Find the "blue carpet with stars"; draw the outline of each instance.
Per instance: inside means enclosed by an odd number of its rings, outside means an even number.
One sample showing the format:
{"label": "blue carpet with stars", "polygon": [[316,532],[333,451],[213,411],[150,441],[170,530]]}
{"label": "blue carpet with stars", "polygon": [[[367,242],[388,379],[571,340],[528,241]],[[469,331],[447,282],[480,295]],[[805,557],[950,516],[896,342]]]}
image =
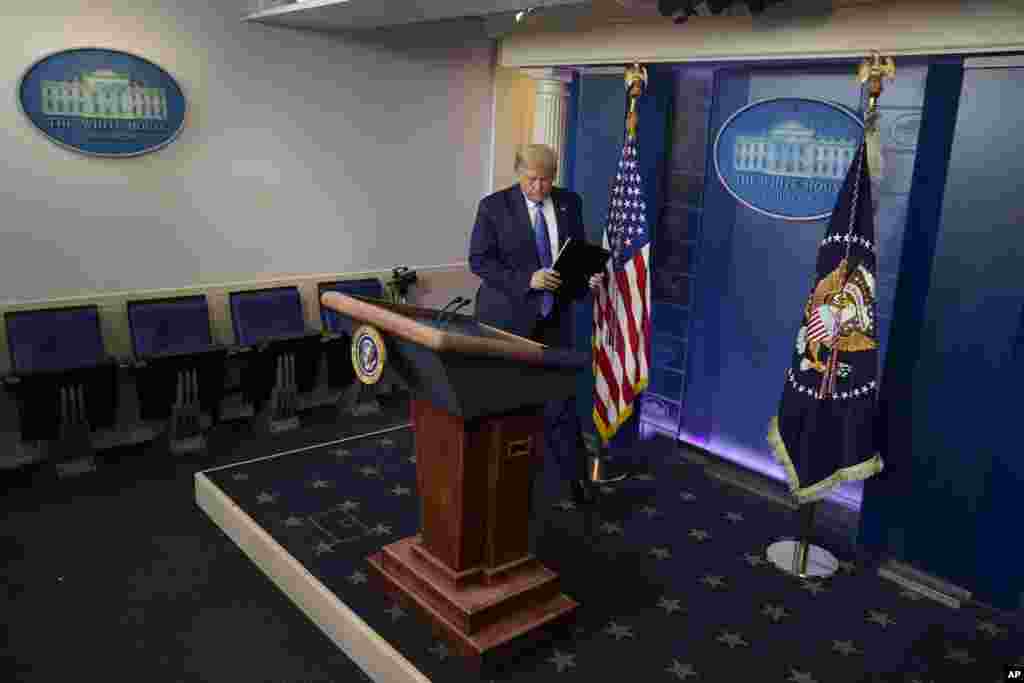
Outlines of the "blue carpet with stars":
{"label": "blue carpet with stars", "polygon": [[[1024,623],[970,607],[953,610],[904,590],[857,563],[854,551],[837,539],[827,546],[841,559],[841,571],[828,580],[804,581],[781,572],[763,558],[768,543],[795,532],[795,516],[789,510],[706,477],[701,467],[680,456],[678,444],[660,437],[636,445],[650,469],[631,480],[599,491],[594,505],[574,507],[553,465],[546,464],[536,497],[536,554],[543,563],[561,574],[563,591],[581,603],[573,629],[484,673],[483,680],[516,682],[617,680],[812,683],[986,683],[1004,680],[1004,666],[1024,659]],[[402,428],[333,446],[207,471],[207,476],[323,583],[429,678],[439,683],[481,680],[434,638],[427,623],[395,606],[370,586],[365,558],[383,545],[417,533],[419,519],[412,431]]]}

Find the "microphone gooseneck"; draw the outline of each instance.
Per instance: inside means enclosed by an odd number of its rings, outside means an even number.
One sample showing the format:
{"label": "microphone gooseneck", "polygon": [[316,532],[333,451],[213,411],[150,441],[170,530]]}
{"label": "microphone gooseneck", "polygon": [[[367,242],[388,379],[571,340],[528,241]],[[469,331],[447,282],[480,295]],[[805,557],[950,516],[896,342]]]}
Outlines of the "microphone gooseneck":
{"label": "microphone gooseneck", "polygon": [[435,316],[435,322],[440,322],[449,308],[460,303],[462,300],[462,296],[458,296],[448,302],[445,306],[440,309]]}

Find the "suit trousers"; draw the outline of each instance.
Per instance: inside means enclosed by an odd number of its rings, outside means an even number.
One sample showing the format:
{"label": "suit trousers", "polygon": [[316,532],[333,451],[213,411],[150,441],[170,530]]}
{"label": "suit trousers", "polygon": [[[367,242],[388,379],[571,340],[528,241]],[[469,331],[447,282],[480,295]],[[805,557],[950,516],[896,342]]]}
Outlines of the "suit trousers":
{"label": "suit trousers", "polygon": [[[576,408],[575,396],[564,399],[546,402],[544,406],[544,444],[549,457],[553,457],[558,466],[563,480],[568,481],[584,479],[586,474],[585,448],[582,433],[581,423]],[[559,315],[572,315],[572,309],[560,311],[556,308],[548,318],[538,319],[530,336],[532,340],[551,346],[561,346],[564,342],[559,339]]]}

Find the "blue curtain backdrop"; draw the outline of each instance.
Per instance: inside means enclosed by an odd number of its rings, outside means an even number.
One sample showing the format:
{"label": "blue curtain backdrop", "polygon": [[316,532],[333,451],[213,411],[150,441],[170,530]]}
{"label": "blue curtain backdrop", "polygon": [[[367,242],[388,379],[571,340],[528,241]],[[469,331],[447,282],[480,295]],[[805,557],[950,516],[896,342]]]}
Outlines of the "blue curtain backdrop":
{"label": "blue curtain backdrop", "polygon": [[[914,370],[921,352],[923,322],[940,222],[941,210],[963,76],[962,59],[945,63],[932,63],[929,67],[925,90],[925,103],[919,134],[921,149],[914,172],[913,192],[909,208],[894,308],[895,323],[887,353],[883,360],[879,449],[884,460],[890,463],[883,472],[865,484],[865,498],[861,513],[859,540],[865,548],[880,555],[891,555],[912,562],[916,553],[907,553],[905,529],[915,513],[905,502],[904,495],[913,489],[915,479],[931,480],[934,476],[924,462],[914,466],[915,458],[898,456],[913,453],[913,431],[910,417],[915,397]],[[920,531],[929,532],[920,528],[912,535],[920,542]],[[946,534],[944,527],[934,533]],[[921,509],[921,516],[932,514]]]}
{"label": "blue curtain backdrop", "polygon": [[[578,79],[578,109],[574,139],[576,154],[573,188],[582,195],[584,202],[584,217],[588,240],[601,244],[607,221],[610,189],[624,140],[626,103],[623,75],[584,75]],[[647,219],[654,252],[658,230],[658,209],[663,203],[665,169],[668,145],[667,134],[671,113],[673,74],[671,67],[663,65],[648,66],[648,87],[638,106],[641,172],[648,209]],[[577,408],[586,431],[595,433],[592,416],[594,381],[592,374],[584,373],[581,377],[577,399]],[[577,349],[590,350],[593,318],[592,299],[589,295],[576,309]],[[622,427],[610,443],[613,449],[629,445],[638,437],[638,420],[635,415]]]}
{"label": "blue curtain backdrop", "polygon": [[1024,607],[1024,549],[1019,541],[1019,500],[1024,470],[1018,431],[1024,326],[1024,284],[1019,272],[1024,253],[1019,190],[1024,161],[1015,151],[1024,133],[1024,123],[1016,113],[1024,106],[1024,69],[963,69],[959,60],[936,60],[928,74],[920,156],[914,169],[914,182],[897,302],[899,312],[883,379],[889,471],[867,483],[860,541],[881,554],[894,556],[970,590],[980,599],[1006,609]]}

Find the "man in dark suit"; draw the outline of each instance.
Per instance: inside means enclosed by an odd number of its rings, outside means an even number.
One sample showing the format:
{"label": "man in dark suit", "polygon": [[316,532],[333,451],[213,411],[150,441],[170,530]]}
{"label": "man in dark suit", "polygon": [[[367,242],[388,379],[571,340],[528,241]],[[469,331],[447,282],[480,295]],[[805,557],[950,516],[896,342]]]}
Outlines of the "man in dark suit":
{"label": "man in dark suit", "polygon": [[[478,294],[476,310],[478,319],[485,323],[551,346],[574,347],[572,298],[559,293],[561,279],[550,267],[560,247],[568,238],[585,241],[581,197],[574,192],[551,186],[557,171],[557,157],[546,145],[528,145],[516,154],[515,170],[519,177],[518,184],[485,197],[480,201],[469,247],[469,267],[483,282]],[[574,398],[545,403],[545,444],[547,452],[553,455],[565,480],[569,482],[573,500],[578,503],[590,502],[590,493],[586,485],[586,455]],[[600,276],[591,279],[591,287],[597,286]]]}

